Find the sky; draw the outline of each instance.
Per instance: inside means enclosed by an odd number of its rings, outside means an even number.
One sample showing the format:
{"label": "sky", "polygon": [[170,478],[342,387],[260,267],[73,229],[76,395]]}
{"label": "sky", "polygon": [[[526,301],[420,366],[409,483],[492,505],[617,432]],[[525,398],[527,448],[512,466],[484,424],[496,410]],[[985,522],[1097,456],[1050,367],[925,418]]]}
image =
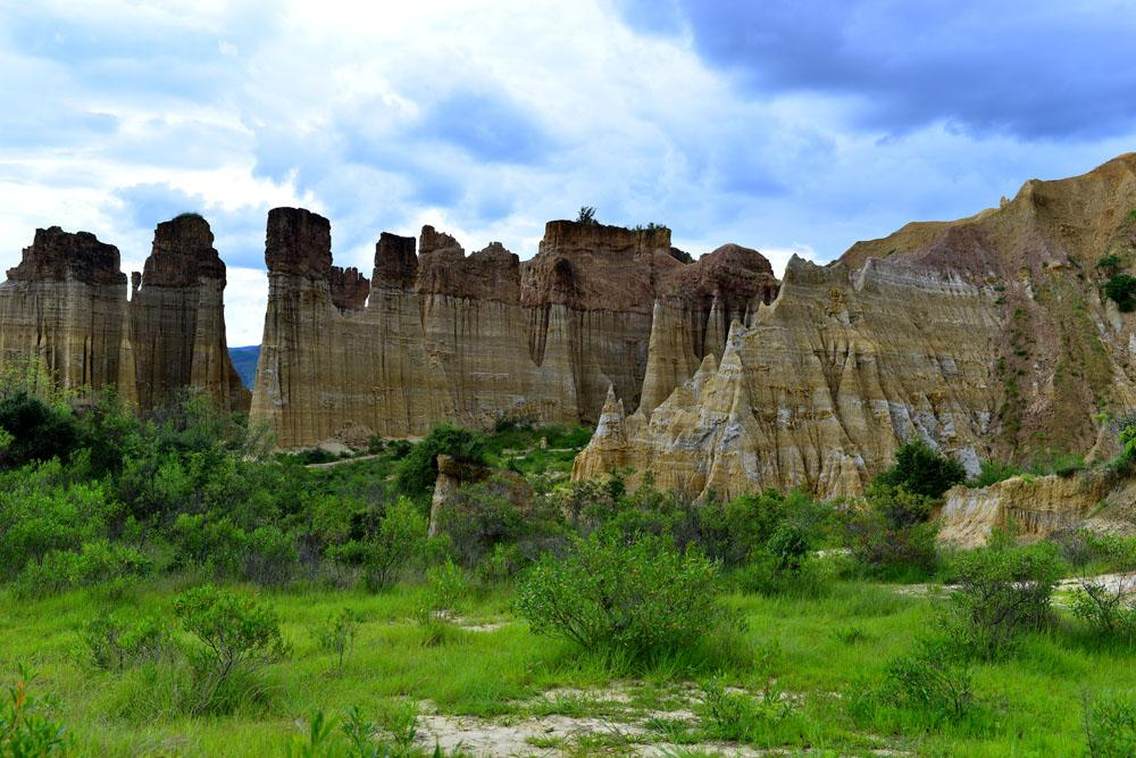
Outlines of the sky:
{"label": "sky", "polygon": [[39,226],[88,231],[121,249],[124,271],[141,270],[156,223],[188,210],[208,217],[229,272],[226,315],[229,345],[259,344],[267,289],[263,260],[265,213],[281,204],[307,207],[331,219],[334,261],[370,272],[380,231],[414,235],[426,222],[454,234],[469,252],[499,240],[523,259],[534,256],[547,219],[574,217],[581,205],[596,206],[600,222],[625,225],[666,223],[676,245],[697,256],[729,241],[760,249],[779,272],[793,252],[819,262],[834,259],[857,240],[884,236],[910,220],[962,217],[998,203],[1029,179],[1074,176],[1136,146],[1136,3],[1131,0],[919,0],[479,0],[222,2],[218,0],[0,0],[0,268],[15,265]]}

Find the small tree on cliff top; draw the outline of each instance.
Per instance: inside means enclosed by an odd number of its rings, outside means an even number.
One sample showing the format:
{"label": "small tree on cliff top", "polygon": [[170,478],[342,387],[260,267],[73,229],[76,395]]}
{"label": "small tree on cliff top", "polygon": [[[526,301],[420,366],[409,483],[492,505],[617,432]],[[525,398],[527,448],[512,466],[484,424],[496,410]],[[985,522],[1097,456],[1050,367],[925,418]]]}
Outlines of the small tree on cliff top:
{"label": "small tree on cliff top", "polygon": [[595,220],[596,208],[592,206],[582,206],[579,211],[577,219],[577,223],[586,224],[594,224],[598,222]]}

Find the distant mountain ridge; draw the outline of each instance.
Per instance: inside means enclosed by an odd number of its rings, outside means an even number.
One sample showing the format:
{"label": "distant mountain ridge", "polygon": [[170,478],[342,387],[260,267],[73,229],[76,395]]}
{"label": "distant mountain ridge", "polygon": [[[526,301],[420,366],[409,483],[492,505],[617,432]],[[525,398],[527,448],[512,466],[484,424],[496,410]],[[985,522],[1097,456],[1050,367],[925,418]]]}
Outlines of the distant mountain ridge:
{"label": "distant mountain ridge", "polygon": [[230,359],[244,386],[251,391],[255,383],[255,377],[260,351],[260,345],[253,345],[249,346],[235,347],[229,349]]}

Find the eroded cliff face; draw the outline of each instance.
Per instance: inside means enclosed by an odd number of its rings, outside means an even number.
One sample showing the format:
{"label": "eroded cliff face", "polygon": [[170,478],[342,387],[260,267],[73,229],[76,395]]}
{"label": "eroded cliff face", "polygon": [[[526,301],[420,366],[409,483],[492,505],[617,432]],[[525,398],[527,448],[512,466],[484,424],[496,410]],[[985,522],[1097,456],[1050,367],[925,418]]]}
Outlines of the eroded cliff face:
{"label": "eroded cliff face", "polygon": [[300,446],[335,437],[359,440],[370,434],[416,437],[443,420],[480,428],[506,417],[565,423],[595,420],[610,385],[636,404],[645,371],[654,299],[667,276],[686,266],[671,255],[668,229],[633,230],[572,222],[549,222],[538,256],[525,262],[496,242],[469,256],[452,236],[424,226],[416,254],[414,239],[384,233],[376,246],[374,271],[365,305],[343,307],[331,264],[329,222],[305,210],[282,208],[269,213],[266,253],[270,284],[269,303],[252,411],[253,419],[268,421],[282,447]]}
{"label": "eroded cliff face", "polygon": [[144,410],[158,408],[175,401],[182,390],[193,388],[205,392],[224,410],[248,410],[250,397],[231,363],[226,343],[223,298],[227,269],[213,246],[214,238],[206,219],[193,214],[186,214],[157,225],[151,254],[146,261],[141,276],[135,276],[129,309],[130,325],[129,335],[135,370],[138,404]]}
{"label": "eroded cliff face", "polygon": [[116,247],[101,242],[88,232],[68,233],[57,227],[36,230],[33,244],[23,250],[21,264],[7,271],[7,281],[0,285],[0,368],[16,369],[29,361],[38,361],[60,386],[68,388],[88,387],[99,390],[126,382],[128,400],[133,392],[133,367],[126,339],[126,277],[120,270],[120,254]]}
{"label": "eroded cliff face", "polygon": [[[610,403],[590,446],[577,459],[574,475],[587,478],[625,465],[653,473],[656,482],[695,495],[730,495],[763,487],[803,487],[821,496],[857,495],[869,478],[890,463],[895,447],[917,436],[958,458],[973,471],[983,457],[1024,460],[1044,451],[1087,451],[1097,439],[1097,412],[1125,410],[1136,404],[1136,320],[1099,296],[1103,277],[1095,263],[1106,254],[1117,255],[1122,269],[1136,260],[1136,156],[1129,153],[1081,177],[1051,182],[1029,181],[1013,201],[957,222],[909,225],[886,239],[854,245],[839,261],[824,267],[792,259],[776,300],[753,315],[735,318],[720,359],[709,350],[695,376],[651,408],[662,392],[646,388],[673,384],[669,361],[650,358],[642,408],[628,415]],[[665,356],[682,354],[670,341],[657,345]]]}
{"label": "eroded cliff face", "polygon": [[1014,477],[983,488],[956,487],[946,492],[939,520],[938,541],[960,549],[985,546],[995,529],[1009,529],[1018,539],[1029,540],[1044,539],[1057,533],[1085,529],[1106,533],[1133,535],[1136,530],[1133,513],[1136,502],[1136,480],[1110,477],[1105,473],[1091,470],[1064,477],[1056,475]]}
{"label": "eroded cliff face", "polygon": [[222,408],[232,410],[248,407],[248,396],[231,365],[226,345],[223,306],[225,268],[214,248],[209,224],[199,216],[187,215],[158,225],[144,273],[133,275],[133,297],[128,303],[126,275],[120,271],[120,251],[85,232],[67,233],[56,227],[37,230],[32,246],[24,250],[21,265],[9,270],[7,281],[0,285],[0,368],[18,368],[30,360],[40,363],[58,386],[76,391],[115,388],[124,400],[144,412],[161,406],[186,387],[208,392]]}

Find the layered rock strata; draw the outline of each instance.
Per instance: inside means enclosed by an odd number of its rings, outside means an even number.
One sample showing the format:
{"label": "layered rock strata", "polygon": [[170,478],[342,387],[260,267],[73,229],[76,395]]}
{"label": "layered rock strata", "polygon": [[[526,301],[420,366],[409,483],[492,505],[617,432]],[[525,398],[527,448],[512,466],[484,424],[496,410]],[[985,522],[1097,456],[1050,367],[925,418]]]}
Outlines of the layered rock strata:
{"label": "layered rock strata", "polygon": [[1041,452],[1085,452],[1097,442],[1099,411],[1122,412],[1136,405],[1136,319],[1100,295],[1108,271],[1096,265],[1103,256],[1112,255],[1110,267],[1129,268],[1136,260],[1136,156],[1129,153],[1081,177],[1052,182],[1028,181],[1012,202],[956,222],[909,225],[886,239],[857,244],[836,262],[822,267],[794,257],[775,301],[749,318],[735,318],[720,360],[709,354],[693,377],[651,408],[661,393],[646,388],[674,384],[667,362],[649,358],[643,404],[635,414],[610,401],[591,444],[577,459],[573,475],[586,478],[623,466],[652,472],[657,483],[695,496],[730,495],[763,487],[801,487],[827,497],[858,494],[869,478],[890,463],[895,447],[916,436],[960,459],[973,472],[983,458],[1026,460]]}
{"label": "layered rock strata", "polygon": [[985,545],[995,529],[1006,529],[1022,540],[1038,540],[1063,532],[1084,529],[1105,533],[1131,534],[1136,532],[1133,505],[1136,501],[1136,480],[1110,481],[1108,477],[1090,471],[1072,476],[1013,477],[984,488],[956,487],[947,492],[939,517],[938,541],[957,548],[973,548]]}
{"label": "layered rock strata", "polygon": [[189,387],[206,393],[224,410],[247,410],[250,398],[231,362],[226,343],[223,294],[226,283],[226,268],[213,244],[214,238],[206,219],[194,214],[184,214],[172,220],[161,223],[156,228],[151,255],[146,259],[141,276],[135,276],[129,308],[130,322],[129,338],[134,360],[138,402],[142,410],[160,408],[177,400],[179,394]]}
{"label": "layered rock strata", "polygon": [[692,278],[705,285],[685,301],[677,296],[677,277],[702,267],[682,262],[671,247],[669,229],[636,230],[564,221],[549,222],[536,257],[524,262],[497,242],[469,256],[454,238],[429,226],[423,227],[416,252],[414,239],[383,233],[377,244],[367,300],[345,308],[331,256],[330,223],[304,209],[280,208],[269,213],[266,247],[270,292],[252,416],[274,428],[281,447],[296,447],[363,431],[386,436],[418,436],[443,420],[483,428],[503,418],[524,418],[541,422],[576,423],[596,420],[609,386],[635,408],[643,385],[657,299],[667,296],[679,324],[692,334],[680,342],[687,351],[702,351],[719,313],[743,310],[752,298],[770,300],[776,286],[766,261],[751,250],[741,255],[764,283],[763,295],[745,278],[746,294],[734,295],[729,277],[706,273]]}
{"label": "layered rock strata", "polygon": [[145,413],[169,402],[182,390],[193,388],[208,393],[223,410],[247,409],[249,398],[231,364],[226,345],[223,306],[225,267],[218,256],[208,224],[199,216],[185,215],[159,225],[143,272],[132,275],[133,296],[127,299],[127,278],[120,268],[120,251],[86,232],[68,233],[57,227],[37,230],[34,241],[0,288],[0,370],[15,371],[33,365],[41,368],[56,386],[73,391],[115,389],[126,402]]}
{"label": "layered rock strata", "polygon": [[36,230],[33,244],[23,250],[21,264],[7,271],[7,281],[0,285],[0,368],[9,371],[42,368],[62,388],[88,387],[97,390],[124,385],[124,394],[129,401],[135,399],[131,353],[126,337],[126,276],[120,270],[120,251],[87,232],[68,233],[57,227]]}

